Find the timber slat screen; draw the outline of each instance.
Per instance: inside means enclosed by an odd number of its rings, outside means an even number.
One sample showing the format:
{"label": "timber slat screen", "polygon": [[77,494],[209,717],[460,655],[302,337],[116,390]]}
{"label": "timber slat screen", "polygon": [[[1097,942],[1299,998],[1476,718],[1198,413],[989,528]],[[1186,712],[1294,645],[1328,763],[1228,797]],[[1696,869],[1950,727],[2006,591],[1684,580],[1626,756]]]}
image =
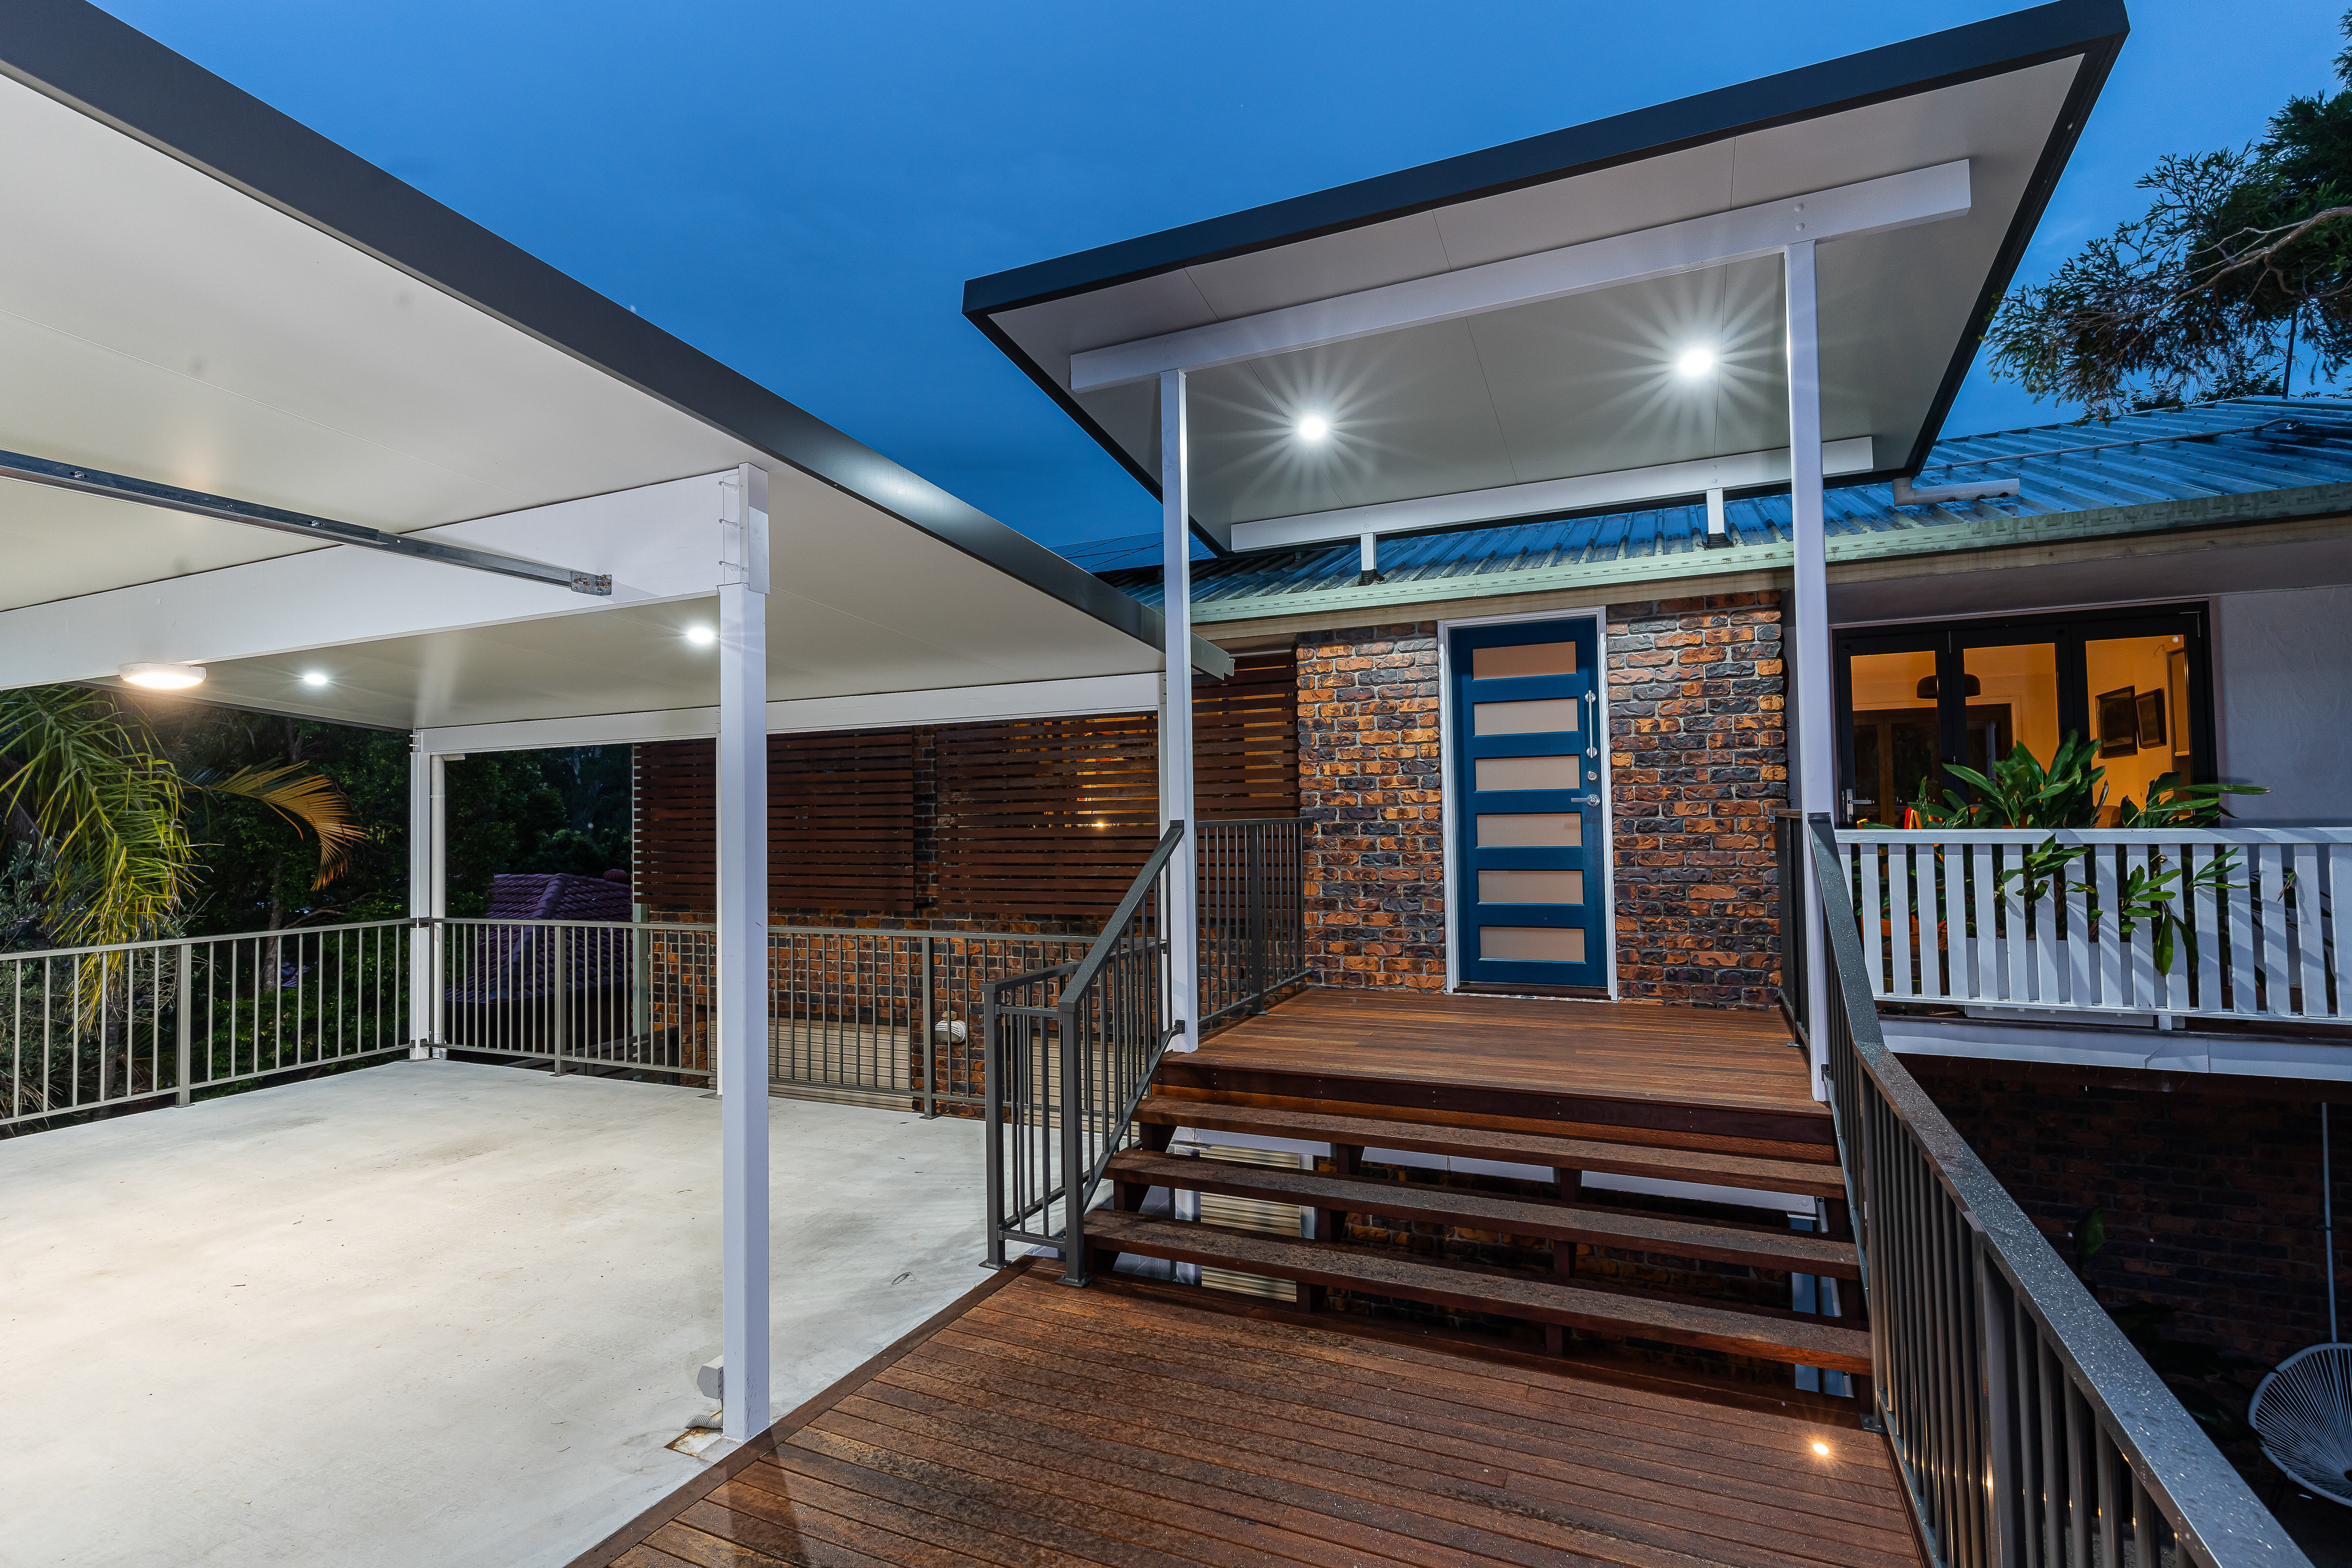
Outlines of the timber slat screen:
{"label": "timber slat screen", "polygon": [[[779,912],[836,918],[958,919],[1087,928],[1110,913],[1158,837],[1156,719],[1148,712],[772,737],[770,752],[771,908]],[[1232,679],[1195,684],[1196,793],[1202,821],[1295,817],[1297,809],[1295,656],[1288,650],[1237,657]],[[713,907],[715,767],[710,742],[676,742],[637,747],[635,896],[652,917],[703,915]]]}

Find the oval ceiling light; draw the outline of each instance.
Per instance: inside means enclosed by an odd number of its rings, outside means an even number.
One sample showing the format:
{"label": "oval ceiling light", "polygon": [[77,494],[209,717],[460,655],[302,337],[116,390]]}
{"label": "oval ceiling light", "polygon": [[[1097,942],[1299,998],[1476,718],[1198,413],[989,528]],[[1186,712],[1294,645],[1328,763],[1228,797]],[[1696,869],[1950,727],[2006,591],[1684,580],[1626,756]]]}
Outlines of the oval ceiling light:
{"label": "oval ceiling light", "polygon": [[324,672],[313,670],[303,673],[300,679],[303,685],[311,688],[323,688],[329,684],[329,678]]}
{"label": "oval ceiling light", "polygon": [[178,690],[193,688],[205,682],[206,672],[203,667],[186,664],[154,662],[133,662],[120,666],[120,678],[129,684],[149,689],[163,690]]}
{"label": "oval ceiling light", "polygon": [[687,628],[685,635],[688,641],[697,646],[709,646],[716,641],[716,632],[708,625],[695,625]]}
{"label": "oval ceiling light", "polygon": [[1713,350],[1703,347],[1695,347],[1683,353],[1675,363],[1678,374],[1686,378],[1696,378],[1705,375],[1716,366],[1717,356]]}
{"label": "oval ceiling light", "polygon": [[1296,432],[1301,439],[1310,442],[1319,442],[1328,436],[1331,427],[1328,420],[1319,416],[1309,416],[1300,418],[1296,426]]}

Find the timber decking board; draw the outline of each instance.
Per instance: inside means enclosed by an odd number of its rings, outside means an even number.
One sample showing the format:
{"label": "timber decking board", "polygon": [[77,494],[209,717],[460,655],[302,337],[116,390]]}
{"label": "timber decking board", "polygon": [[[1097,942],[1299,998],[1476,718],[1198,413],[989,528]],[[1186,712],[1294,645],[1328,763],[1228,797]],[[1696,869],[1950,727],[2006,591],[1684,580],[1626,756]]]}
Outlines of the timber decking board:
{"label": "timber decking board", "polygon": [[1187,1083],[1211,1076],[1354,1079],[1568,1100],[1597,1100],[1761,1114],[1826,1126],[1828,1111],[1812,1099],[1807,1069],[1778,1016],[1761,1012],[1391,991],[1312,988],[1205,1039],[1198,1050],[1171,1064]]}
{"label": "timber decking board", "polygon": [[1135,1119],[1139,1123],[1243,1132],[1373,1149],[1394,1149],[1543,1167],[1658,1177],[1746,1189],[1835,1198],[1846,1195],[1842,1171],[1835,1163],[1776,1160],[1599,1141],[1463,1128],[1402,1120],[1222,1104],[1152,1093],[1140,1102]]}
{"label": "timber decking board", "polygon": [[1428,1262],[1387,1249],[1293,1238],[1202,1223],[1163,1221],[1106,1210],[1088,1217],[1086,1238],[1091,1247],[1411,1300],[1601,1332],[1868,1375],[1872,1369],[1870,1333],[1812,1315],[1739,1310]]}
{"label": "timber decking board", "polygon": [[1832,1425],[1537,1369],[1491,1364],[1428,1348],[1320,1331],[1106,1288],[1066,1290],[1045,1265],[1000,1277],[1001,1289],[974,1294],[648,1513],[575,1568],[767,1568],[779,1563],[826,1568],[1916,1568],[1903,1501],[1879,1439]]}
{"label": "timber decking board", "polygon": [[1517,1199],[1428,1183],[1340,1178],[1311,1172],[1243,1165],[1130,1149],[1112,1157],[1109,1177],[1143,1187],[1164,1186],[1352,1214],[1364,1214],[1686,1258],[1696,1258],[1859,1280],[1858,1253],[1853,1244],[1788,1229],[1696,1222],[1646,1213],[1538,1199]]}

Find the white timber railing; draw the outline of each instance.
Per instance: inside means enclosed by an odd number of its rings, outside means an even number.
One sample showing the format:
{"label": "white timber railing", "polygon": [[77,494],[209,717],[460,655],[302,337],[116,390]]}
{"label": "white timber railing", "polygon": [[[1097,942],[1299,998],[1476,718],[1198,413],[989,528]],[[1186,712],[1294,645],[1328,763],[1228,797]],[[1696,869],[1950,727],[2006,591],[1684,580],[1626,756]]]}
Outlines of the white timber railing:
{"label": "white timber railing", "polygon": [[[1903,830],[1872,827],[1836,831],[1861,931],[1864,960],[1874,1001],[2088,1013],[2352,1022],[2352,951],[2337,923],[2352,889],[2352,828],[2021,830]],[[2074,854],[2054,870],[2037,867],[2051,847]]]}

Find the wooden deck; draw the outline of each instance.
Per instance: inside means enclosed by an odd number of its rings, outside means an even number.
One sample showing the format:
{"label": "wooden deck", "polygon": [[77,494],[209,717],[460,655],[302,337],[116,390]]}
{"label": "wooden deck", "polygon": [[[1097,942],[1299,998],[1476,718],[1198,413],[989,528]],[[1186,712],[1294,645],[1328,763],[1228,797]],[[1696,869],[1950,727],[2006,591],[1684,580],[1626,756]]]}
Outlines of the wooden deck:
{"label": "wooden deck", "polygon": [[1260,1308],[1210,1306],[1147,1286],[1100,1282],[1082,1292],[1061,1288],[1049,1263],[1005,1272],[580,1558],[573,1568],[1103,1564],[1129,1568],[1292,1563],[1339,1568],[1613,1565],[1617,1568],[1916,1568],[1919,1560],[1881,1439],[1858,1431],[1848,1413],[1786,1399],[1692,1399],[1664,1380],[1596,1373],[1507,1352],[1465,1353]]}
{"label": "wooden deck", "polygon": [[1448,1120],[1560,1131],[1560,1123],[1633,1126],[1698,1136],[1674,1140],[1691,1147],[1737,1148],[1741,1142],[1822,1145],[1832,1142],[1828,1109],[1812,1100],[1805,1063],[1777,1014],[1646,1005],[1313,988],[1209,1037],[1195,1054],[1171,1058],[1160,1081],[1174,1092],[1219,1090],[1273,1100],[1391,1104]]}

